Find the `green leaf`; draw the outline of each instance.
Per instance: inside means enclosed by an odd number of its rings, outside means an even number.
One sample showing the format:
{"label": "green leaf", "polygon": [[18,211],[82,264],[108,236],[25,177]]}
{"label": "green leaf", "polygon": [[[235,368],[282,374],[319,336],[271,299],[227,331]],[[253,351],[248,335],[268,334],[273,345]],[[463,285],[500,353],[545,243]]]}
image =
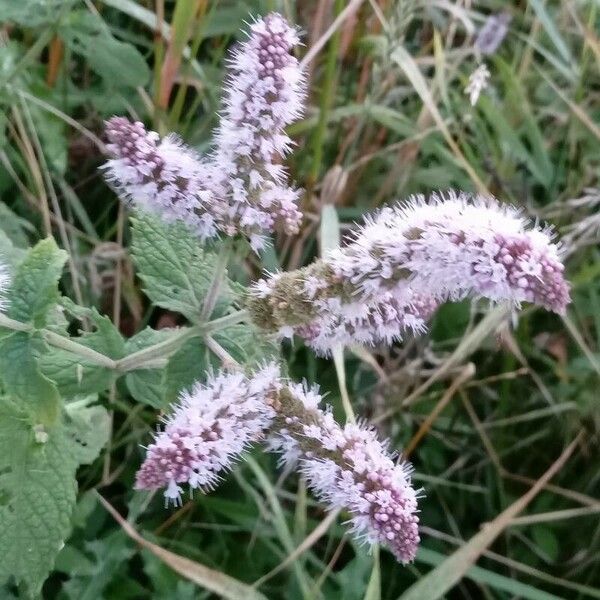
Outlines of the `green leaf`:
{"label": "green leaf", "polygon": [[63,7],[66,9],[69,5],[73,4],[73,0],[20,0],[16,2],[13,0],[0,0],[0,14],[3,21],[10,21],[28,27],[36,27],[55,22]]}
{"label": "green leaf", "polygon": [[15,247],[20,248],[26,248],[30,245],[25,231],[35,232],[35,228],[26,220],[20,217],[11,210],[5,203],[0,201],[0,229],[5,234]]}
{"label": "green leaf", "polygon": [[[127,374],[125,380],[130,393],[136,401],[149,405],[155,408],[164,408],[165,404],[165,369],[156,368],[154,369],[144,369],[133,371]],[[126,351],[127,355],[149,347],[164,341],[173,335],[173,330],[169,329],[155,330],[151,328],[146,328],[131,338],[126,341]]]}
{"label": "green leaf", "polygon": [[237,361],[249,367],[255,366],[259,363],[271,359],[278,359],[280,350],[279,346],[269,339],[257,328],[251,324],[239,323],[215,332],[212,337],[222,346],[226,349],[231,356]]}
{"label": "green leaf", "polygon": [[165,374],[165,402],[167,405],[177,400],[182,391],[190,389],[195,382],[199,380],[204,380],[207,372],[212,367],[216,367],[218,363],[217,359],[211,355],[205,345],[200,338],[195,338],[188,341],[174,354],[170,358],[168,362]]}
{"label": "green leaf", "polygon": [[79,464],[92,458],[90,450],[79,441],[81,431],[77,425],[61,423],[46,431],[35,425],[22,411],[4,399],[0,404],[0,544],[0,582],[6,582],[11,576],[17,583],[26,585],[29,596],[37,595],[44,580],[52,568],[56,556],[63,545],[70,529],[70,519],[76,498],[76,487],[75,473]]}
{"label": "green leaf", "polygon": [[26,252],[22,249],[17,247],[5,231],[0,230],[0,260],[7,266],[11,267],[11,272],[24,259]]}
{"label": "green leaf", "polygon": [[58,391],[54,383],[41,372],[38,363],[39,353],[44,353],[46,349],[44,342],[36,336],[25,332],[14,332],[0,339],[0,374],[5,392],[19,402],[21,409],[26,410],[35,421],[47,425],[53,424],[58,417],[60,406],[60,399]]}
{"label": "green leaf", "polygon": [[33,322],[35,327],[44,327],[49,311],[57,304],[59,297],[58,284],[67,256],[66,252],[58,248],[52,237],[41,241],[28,251],[24,259],[18,266],[14,272],[10,294],[10,303],[8,311],[8,316],[16,320],[24,322]]}
{"label": "green leaf", "polygon": [[[84,394],[101,393],[109,388],[115,376],[114,371],[91,362],[80,356],[66,350],[53,348],[51,352],[44,353],[40,358],[40,367],[43,373],[55,383],[63,396],[70,398]],[[79,316],[85,313],[95,326],[95,331],[83,334],[74,339],[80,344],[116,360],[122,358],[125,354],[125,344],[123,338],[114,325],[107,317],[101,315],[94,309],[85,309],[80,312],[81,307],[67,309]]]}
{"label": "green leaf", "polygon": [[78,11],[70,14],[67,24],[59,31],[67,45],[72,51],[85,57],[90,68],[106,82],[112,86],[133,88],[146,85],[151,74],[144,58],[133,45],[115,39],[102,19],[91,13],[83,11]]}
{"label": "green leaf", "polygon": [[105,408],[99,405],[89,405],[97,400],[97,396],[91,396],[81,400],[66,405],[66,412],[69,422],[68,434],[74,442],[75,455],[79,464],[91,464],[109,439],[111,424],[109,415]]}
{"label": "green leaf", "polygon": [[[166,224],[157,217],[152,215],[139,213],[132,220],[133,227],[132,254],[146,293],[154,304],[182,314],[192,321],[197,321],[201,312],[204,298],[209,288],[216,261],[216,257],[214,253],[203,250],[197,237],[183,224]],[[216,310],[221,310],[231,302],[231,290],[225,281],[221,288],[221,297]]]}

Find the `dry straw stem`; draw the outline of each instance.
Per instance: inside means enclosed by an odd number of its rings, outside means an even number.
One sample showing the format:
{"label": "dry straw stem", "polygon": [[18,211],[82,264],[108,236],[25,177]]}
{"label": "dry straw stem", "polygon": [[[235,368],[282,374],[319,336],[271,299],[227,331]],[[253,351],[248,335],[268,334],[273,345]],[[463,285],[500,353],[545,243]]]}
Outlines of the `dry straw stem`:
{"label": "dry straw stem", "polygon": [[199,586],[229,600],[267,600],[265,596],[252,587],[245,584],[216,570],[211,569],[200,563],[191,560],[169,551],[143,538],[129,522],[123,518],[113,506],[100,494],[96,493],[98,499],[105,508],[119,524],[125,533],[140,546],[147,550],[179,574]]}
{"label": "dry straw stem", "polygon": [[345,20],[355,12],[360,7],[364,0],[352,0],[339,14],[330,26],[320,38],[315,43],[306,54],[300,63],[301,70],[305,69],[309,63],[311,63],[318,54],[327,43],[329,39],[333,36]]}
{"label": "dry straw stem", "polygon": [[434,422],[453,397],[456,392],[464,383],[475,375],[475,365],[469,362],[460,372],[434,408],[421,425],[418,430],[409,442],[403,452],[404,457],[407,459],[430,429]]}
{"label": "dry straw stem", "polygon": [[557,473],[563,468],[583,437],[583,432],[580,432],[559,457],[541,477],[537,480],[530,490],[506,509],[491,522],[483,525],[482,530],[442,563],[417,582],[402,595],[400,600],[421,600],[425,597],[429,600],[436,600],[444,595],[460,581],[471,566],[475,563],[486,548],[491,545],[494,541],[519,513],[522,512],[551,479]]}

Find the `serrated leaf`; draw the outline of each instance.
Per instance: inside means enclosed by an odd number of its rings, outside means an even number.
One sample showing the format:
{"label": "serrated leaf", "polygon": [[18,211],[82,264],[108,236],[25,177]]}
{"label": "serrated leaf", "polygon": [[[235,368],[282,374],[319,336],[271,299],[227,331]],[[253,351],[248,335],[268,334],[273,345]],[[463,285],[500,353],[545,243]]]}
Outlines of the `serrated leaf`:
{"label": "serrated leaf", "polygon": [[[149,405],[155,408],[163,408],[165,405],[165,369],[142,369],[128,373],[125,379],[128,390],[136,401]],[[173,335],[173,330],[169,329],[155,330],[151,328],[146,328],[125,342],[127,355],[149,347],[165,340]]]}
{"label": "serrated leaf", "polygon": [[[182,223],[166,224],[153,215],[139,213],[132,221],[133,227],[132,254],[146,293],[154,304],[182,314],[192,321],[197,322],[202,309],[204,298],[209,288],[216,261],[215,253],[203,250],[197,238]],[[220,301],[217,306],[217,310],[221,310],[231,302],[231,291],[225,282],[221,287]]]}
{"label": "serrated leaf", "polygon": [[242,364],[251,367],[267,360],[278,358],[280,351],[279,346],[262,334],[260,330],[251,324],[245,323],[239,323],[215,332],[212,337],[229,352],[234,359]]}
{"label": "serrated leaf", "polygon": [[218,360],[212,356],[200,338],[196,338],[186,341],[181,348],[169,358],[165,373],[164,392],[165,401],[167,405],[176,401],[182,391],[190,389],[196,381],[205,379],[206,374],[209,369],[218,366]]}
{"label": "serrated leaf", "polygon": [[0,376],[5,392],[16,400],[21,408],[26,411],[38,422],[49,425],[54,423],[59,413],[60,405],[60,399],[58,391],[54,383],[43,374],[38,365],[38,356],[45,351],[44,342],[36,336],[25,332],[13,332],[0,338]]}
{"label": "serrated leaf", "polygon": [[46,318],[51,308],[57,304],[59,298],[58,285],[67,256],[66,252],[58,248],[52,237],[39,242],[27,252],[23,260],[14,271],[10,293],[10,303],[8,311],[8,316],[16,320],[24,322],[32,322],[37,327],[43,327],[46,323]]}
{"label": "serrated leaf", "polygon": [[[100,393],[108,389],[115,375],[114,371],[91,362],[82,356],[54,347],[51,352],[45,353],[40,357],[40,367],[43,373],[56,384],[63,397],[71,398],[83,394]],[[84,309],[84,313],[92,321],[96,328],[93,332],[83,334],[76,338],[77,342],[115,360],[121,358],[125,355],[125,344],[123,338],[114,325],[107,317],[101,315],[94,309]],[[83,314],[77,311],[78,315]]]}
{"label": "serrated leaf", "polygon": [[86,60],[90,68],[110,86],[135,88],[146,84],[150,76],[150,72],[147,64],[140,52],[131,44],[115,39],[103,20],[90,12],[77,11],[70,14],[67,24],[59,30],[67,46],[75,53],[82,55]]}
{"label": "serrated leaf", "polygon": [[25,584],[30,596],[37,595],[44,580],[52,568],[55,558],[70,530],[70,518],[76,499],[76,487],[75,472],[82,459],[90,456],[75,439],[78,434],[72,425],[60,423],[56,426],[47,430],[40,430],[19,408],[4,399],[0,404],[0,556],[0,583],[12,577],[20,584]]}

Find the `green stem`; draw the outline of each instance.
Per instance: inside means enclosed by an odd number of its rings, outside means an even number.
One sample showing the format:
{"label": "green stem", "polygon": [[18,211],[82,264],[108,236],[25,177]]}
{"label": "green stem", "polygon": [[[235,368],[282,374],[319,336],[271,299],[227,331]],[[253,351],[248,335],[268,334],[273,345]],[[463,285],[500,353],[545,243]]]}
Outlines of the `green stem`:
{"label": "green stem", "polygon": [[233,247],[233,241],[231,238],[224,241],[221,247],[218,255],[212,280],[208,291],[205,298],[200,317],[202,321],[206,321],[212,313],[217,302],[222,285],[227,272],[227,268]]}
{"label": "green stem", "polygon": [[115,360],[69,338],[48,329],[36,329],[32,325],[15,320],[0,313],[0,328],[32,333],[38,332],[48,345],[65,350],[79,356],[92,364],[122,373],[143,368],[159,368],[164,365],[163,359],[180,348],[185,341],[194,337],[204,336],[248,319],[248,311],[240,310],[201,325],[179,329],[169,339],[144,349],[135,352],[119,360]]}
{"label": "green stem", "polygon": [[116,361],[88,347],[78,343],[68,338],[47,329],[43,329],[38,331],[47,343],[52,346],[65,350],[82,357],[94,364],[110,369],[116,369]]}
{"label": "green stem", "polygon": [[121,372],[125,372],[139,369],[145,367],[158,358],[163,358],[167,355],[172,353],[181,347],[186,340],[200,336],[203,332],[200,327],[195,326],[189,328],[181,329],[170,338],[147,348],[135,352],[117,361],[115,368]]}
{"label": "green stem", "polygon": [[[322,90],[320,100],[318,123],[312,139],[313,159],[310,175],[312,183],[317,182],[321,170],[328,118],[334,98],[336,83],[336,73],[340,44],[341,32],[339,27],[330,39],[322,81]],[[344,0],[336,0],[334,10],[337,17],[344,7]]]}

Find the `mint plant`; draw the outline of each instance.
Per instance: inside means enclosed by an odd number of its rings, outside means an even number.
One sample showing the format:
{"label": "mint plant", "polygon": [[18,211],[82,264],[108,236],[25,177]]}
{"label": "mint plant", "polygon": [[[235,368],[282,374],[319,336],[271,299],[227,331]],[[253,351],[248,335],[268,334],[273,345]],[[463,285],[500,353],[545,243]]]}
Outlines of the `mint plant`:
{"label": "mint plant", "polygon": [[6,242],[6,263],[0,269],[0,380],[0,500],[0,580],[11,578],[33,595],[37,594],[68,534],[76,495],[76,468],[95,459],[109,438],[111,424],[108,410],[98,403],[98,396],[123,385],[135,401],[157,409],[157,432],[148,443],[134,483],[139,492],[162,490],[168,505],[180,504],[188,489],[209,493],[254,443],[278,453],[286,468],[298,470],[327,509],[346,511],[351,531],[363,541],[387,547],[402,564],[413,561],[420,540],[417,491],[411,483],[411,470],[366,422],[337,423],[317,388],[290,379],[279,348],[282,338],[295,337],[325,357],[346,345],[386,345],[422,331],[440,303],[469,297],[512,304],[531,302],[562,314],[570,298],[559,251],[548,230],[532,227],[514,210],[492,199],[455,191],[411,199],[368,216],[343,247],[331,250],[306,268],[267,275],[248,290],[234,280],[235,268],[264,248],[272,231],[296,232],[301,221],[300,196],[280,162],[292,146],[284,128],[301,115],[305,79],[291,50],[299,42],[297,31],[276,13],[252,23],[249,36],[232,54],[224,108],[211,153],[201,157],[174,136],[163,137],[121,116],[106,122],[109,157],[103,169],[109,182],[131,210],[132,257],[145,292],[153,305],[179,314],[187,325],[164,329],[145,328],[126,340],[110,319],[61,295],[59,284],[68,255],[49,238],[20,254]]}

